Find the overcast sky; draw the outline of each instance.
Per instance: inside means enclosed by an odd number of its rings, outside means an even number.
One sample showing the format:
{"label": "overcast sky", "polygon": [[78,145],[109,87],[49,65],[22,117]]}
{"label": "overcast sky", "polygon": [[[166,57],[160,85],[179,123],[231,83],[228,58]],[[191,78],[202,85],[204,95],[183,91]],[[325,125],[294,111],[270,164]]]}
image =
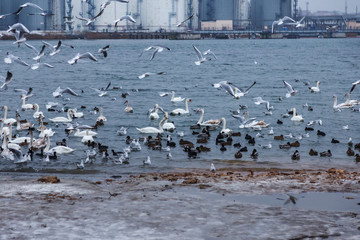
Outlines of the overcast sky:
{"label": "overcast sky", "polygon": [[[321,10],[330,11],[336,11],[345,12],[345,0],[298,0],[298,4],[301,8],[302,10],[306,10],[306,2],[309,2],[309,11],[314,12]],[[347,2],[348,9],[348,13],[355,13],[356,9],[356,6],[358,6],[358,15],[360,12],[360,0],[346,0]]]}

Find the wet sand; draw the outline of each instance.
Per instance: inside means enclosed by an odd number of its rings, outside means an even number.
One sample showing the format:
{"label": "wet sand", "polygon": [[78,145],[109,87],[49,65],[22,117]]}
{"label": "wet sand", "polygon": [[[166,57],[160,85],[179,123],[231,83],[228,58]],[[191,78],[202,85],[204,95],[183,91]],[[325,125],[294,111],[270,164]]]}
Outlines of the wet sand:
{"label": "wet sand", "polygon": [[95,182],[69,178],[61,175],[57,176],[60,182],[56,183],[46,183],[33,179],[11,180],[2,178],[1,183],[0,200],[1,204],[0,239],[321,239],[325,238],[336,239],[360,239],[359,208],[360,175],[356,169],[352,170],[331,169],[315,171],[308,170],[260,169],[231,169],[219,169],[213,173],[208,170],[194,169],[180,169],[172,173],[155,173],[135,175],[114,176]]}

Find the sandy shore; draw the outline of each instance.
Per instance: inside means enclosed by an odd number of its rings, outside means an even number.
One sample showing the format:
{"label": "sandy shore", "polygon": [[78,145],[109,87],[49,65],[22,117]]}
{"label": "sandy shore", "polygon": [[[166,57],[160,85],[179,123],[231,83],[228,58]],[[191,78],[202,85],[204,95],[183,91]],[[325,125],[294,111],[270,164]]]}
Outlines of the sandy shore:
{"label": "sandy shore", "polygon": [[326,171],[263,169],[221,169],[213,173],[208,170],[181,170],[171,173],[156,173],[122,176],[115,176],[95,182],[58,177],[61,182],[55,183],[42,182],[37,179],[9,180],[1,180],[0,202],[1,201],[0,239],[310,239],[321,239],[326,237],[338,239],[360,239],[359,208],[360,174],[356,171],[346,171],[339,169],[330,169]]}

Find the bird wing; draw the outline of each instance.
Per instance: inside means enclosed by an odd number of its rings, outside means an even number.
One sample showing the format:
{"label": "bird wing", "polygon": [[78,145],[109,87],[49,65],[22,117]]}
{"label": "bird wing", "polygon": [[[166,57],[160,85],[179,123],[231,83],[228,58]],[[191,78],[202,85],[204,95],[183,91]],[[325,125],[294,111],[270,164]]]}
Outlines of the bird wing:
{"label": "bird wing", "polygon": [[64,93],[68,93],[74,96],[78,96],[78,94],[74,92],[71,88],[67,88],[62,90],[59,92]]}
{"label": "bird wing", "polygon": [[94,55],[89,52],[87,52],[85,53],[80,55],[79,58],[80,59],[88,58],[94,61],[98,61],[94,56]]}
{"label": "bird wing", "polygon": [[244,91],[247,92],[256,84],[256,81],[253,81],[255,82]]}
{"label": "bird wing", "polygon": [[24,44],[29,48],[33,50],[37,56],[38,54],[39,56],[39,51],[33,46],[25,42]]}
{"label": "bird wing", "polygon": [[36,8],[37,8],[42,11],[44,11],[41,7],[33,3],[29,2],[28,2],[23,5],[21,6],[26,6],[24,7],[29,6]]}
{"label": "bird wing", "polygon": [[[136,21],[132,16],[128,15],[123,15],[125,16],[120,17],[119,21],[126,20],[128,20],[134,23],[136,23]],[[116,23],[117,25],[117,22]]]}
{"label": "bird wing", "polygon": [[49,43],[45,41],[42,41],[44,45],[48,46],[53,52],[54,50],[53,44],[52,46],[50,43]]}
{"label": "bird wing", "polygon": [[206,51],[205,51],[203,55],[208,55],[209,54],[213,55],[213,56],[216,60],[217,58],[214,52],[213,53],[210,49]]}
{"label": "bird wing", "polygon": [[290,93],[294,92],[294,90],[292,86],[284,80],[283,80],[285,87],[286,87],[288,92]]}
{"label": "bird wing", "polygon": [[203,59],[203,57],[201,53],[196,47],[194,44],[193,47],[197,55],[198,59],[199,60]]}
{"label": "bird wing", "polygon": [[153,60],[157,52],[159,52],[160,48],[156,48],[151,57],[150,60]]}
{"label": "bird wing", "polygon": [[94,90],[95,91],[100,94],[104,92],[100,90],[95,88],[90,87],[90,89]]}
{"label": "bird wing", "polygon": [[220,83],[221,87],[231,95],[234,97],[235,95],[233,88],[227,83]]}
{"label": "bird wing", "polygon": [[108,90],[111,84],[111,82],[109,82],[109,83],[105,89],[106,90]]}
{"label": "bird wing", "polygon": [[101,9],[99,13],[97,15],[90,19],[91,20],[93,21],[94,20],[98,17],[102,15],[104,11],[104,9]]}
{"label": "bird wing", "polygon": [[6,82],[10,82],[12,78],[13,74],[9,71],[8,70],[7,75],[5,81]]}
{"label": "bird wing", "polygon": [[18,57],[14,57],[16,58],[13,58],[13,61],[24,66],[29,66],[29,64],[28,64],[22,60]]}
{"label": "bird wing", "polygon": [[52,47],[55,49],[53,50],[57,51],[60,47],[62,45],[62,41],[60,40],[59,40],[57,45]]}
{"label": "bird wing", "polygon": [[175,26],[179,27],[184,23],[189,20],[195,15],[193,14],[187,18],[180,23]]}
{"label": "bird wing", "polygon": [[49,68],[54,68],[54,66],[47,63],[41,63],[41,65],[43,65]]}
{"label": "bird wing", "polygon": [[360,80],[357,81],[353,83],[352,82],[352,87],[350,91],[350,94],[353,92],[356,86],[356,85],[360,84]]}
{"label": "bird wing", "polygon": [[89,21],[90,19],[85,18],[76,16],[74,16],[78,19],[84,21]]}

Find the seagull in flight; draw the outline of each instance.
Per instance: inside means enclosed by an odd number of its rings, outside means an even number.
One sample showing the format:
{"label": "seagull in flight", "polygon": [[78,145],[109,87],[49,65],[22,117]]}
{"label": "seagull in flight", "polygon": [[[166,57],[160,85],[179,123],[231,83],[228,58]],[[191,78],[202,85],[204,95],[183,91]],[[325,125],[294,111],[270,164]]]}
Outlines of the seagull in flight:
{"label": "seagull in flight", "polygon": [[43,41],[42,41],[44,45],[48,46],[52,52],[48,55],[53,56],[56,54],[60,52],[60,46],[62,45],[62,41],[60,39],[57,44],[58,45],[54,45],[54,46],[47,42]]}
{"label": "seagull in flight", "polygon": [[187,18],[181,22],[176,25],[178,27],[182,26],[185,22],[189,21],[194,15],[193,13],[192,15]]}
{"label": "seagull in flight", "polygon": [[4,83],[0,86],[0,90],[3,90],[1,89],[7,90],[8,88],[8,84],[12,82],[14,79],[12,78],[13,74],[9,71],[8,70],[6,78],[1,76],[0,77],[0,82]]}
{"label": "seagull in flight", "polygon": [[150,59],[151,60],[153,60],[155,56],[158,52],[162,52],[165,48],[166,49],[170,51],[170,48],[165,46],[159,45],[153,45],[149,47],[144,49],[140,55],[139,57],[141,57],[144,51],[154,50],[154,51]]}
{"label": "seagull in flight", "polygon": [[69,64],[72,65],[76,64],[79,59],[85,59],[87,58],[93,61],[98,61],[94,56],[94,55],[89,52],[87,52],[83,54],[78,53],[75,57],[69,60],[68,61]]}
{"label": "seagull in flight", "polygon": [[213,52],[209,49],[202,54],[205,56],[211,54],[216,60],[217,58],[214,52]]}
{"label": "seagull in flight", "polygon": [[108,57],[107,56],[107,52],[110,47],[110,45],[108,45],[104,47],[99,49],[98,52],[103,54],[104,58]]}
{"label": "seagull in flight", "polygon": [[24,96],[25,99],[29,99],[28,98],[33,96],[32,92],[33,88],[30,87],[28,90],[20,89],[14,89],[15,92],[20,92],[22,93],[21,96]]}
{"label": "seagull in flight", "polygon": [[43,63],[37,62],[39,63],[32,64],[30,68],[33,70],[35,70],[39,68],[40,66],[44,66],[50,68],[54,68],[54,66],[47,63]]}
{"label": "seagull in flight", "polygon": [[76,93],[70,88],[61,89],[60,86],[51,94],[56,98],[57,98],[61,96],[65,93],[66,93],[70,94],[74,96],[78,96],[78,94]]}
{"label": "seagull in flight", "polygon": [[295,89],[287,82],[283,80],[284,85],[286,88],[288,92],[287,94],[286,92],[286,98],[288,98],[295,95],[297,92],[297,90],[293,90]]}
{"label": "seagull in flight", "polygon": [[106,2],[101,4],[100,7],[101,10],[103,10],[113,1],[124,3],[129,3],[129,1],[127,0],[107,0]]}
{"label": "seagull in flight", "polygon": [[255,82],[249,87],[244,91],[239,87],[228,81],[221,81],[221,82],[213,84],[211,85],[215,88],[220,89],[218,88],[223,88],[224,90],[235,98],[237,99],[247,94],[250,88],[251,88],[257,83]]}
{"label": "seagull in flight", "polygon": [[90,87],[90,88],[98,93],[98,97],[99,96],[101,97],[106,95],[107,93],[106,91],[108,90],[111,84],[111,82],[109,82],[109,83],[105,89],[103,90],[102,88],[101,90],[94,88]]}
{"label": "seagull in flight", "polygon": [[33,46],[25,42],[24,44],[29,48],[33,50],[34,51],[36,55],[33,59],[34,60],[39,62],[41,57],[45,56],[44,55],[44,52],[46,45],[44,44],[39,52],[34,46]]}
{"label": "seagull in flight", "polygon": [[104,11],[104,9],[101,9],[99,13],[97,15],[90,19],[76,16],[76,18],[80,20],[88,22],[85,24],[88,26],[96,20],[96,18],[102,15]]}
{"label": "seagull in flight", "polygon": [[198,59],[198,61],[195,61],[196,66],[197,65],[201,65],[200,64],[206,61],[210,61],[211,59],[212,58],[204,57],[203,55],[195,45],[193,45],[193,47],[197,55]]}
{"label": "seagull in flight", "polygon": [[28,64],[22,60],[20,60],[22,59],[18,57],[8,53],[7,51],[7,57],[4,58],[4,62],[8,64],[10,64],[14,62],[18,63],[18,64],[29,67],[29,64]]}
{"label": "seagull in flight", "polygon": [[353,92],[357,84],[358,86],[360,84],[360,80],[359,80],[357,81],[353,83],[352,82],[352,87],[350,91],[350,94]]}
{"label": "seagull in flight", "polygon": [[16,23],[11,26],[9,26],[9,30],[8,28],[7,32],[12,32],[14,35],[16,39],[17,40],[13,43],[16,44],[17,42],[18,46],[19,47],[20,47],[20,43],[25,42],[27,40],[24,36],[25,32],[26,33],[30,34],[30,31],[21,23]]}
{"label": "seagull in flight", "polygon": [[38,9],[42,11],[43,13],[41,14],[45,14],[42,16],[44,16],[47,14],[43,12],[45,11],[39,6],[33,3],[29,2],[26,3],[21,5],[20,5],[18,10],[12,14],[19,15],[22,10],[27,7],[33,7]]}
{"label": "seagull in flight", "polygon": [[161,72],[155,73],[147,72],[137,77],[140,79],[144,79],[142,78],[148,77],[152,75],[163,75],[167,73],[165,72]]}
{"label": "seagull in flight", "polygon": [[136,23],[136,20],[130,15],[126,15],[121,17],[120,18],[115,20],[114,23],[115,23],[115,27],[117,27],[117,25],[120,21],[124,20],[128,20],[134,23]]}
{"label": "seagull in flight", "polygon": [[246,90],[242,90],[244,89],[238,87],[234,87],[234,94],[235,94],[234,98],[238,99],[243,96],[247,95],[249,91],[256,83],[256,81],[254,81],[252,85],[250,85]]}

